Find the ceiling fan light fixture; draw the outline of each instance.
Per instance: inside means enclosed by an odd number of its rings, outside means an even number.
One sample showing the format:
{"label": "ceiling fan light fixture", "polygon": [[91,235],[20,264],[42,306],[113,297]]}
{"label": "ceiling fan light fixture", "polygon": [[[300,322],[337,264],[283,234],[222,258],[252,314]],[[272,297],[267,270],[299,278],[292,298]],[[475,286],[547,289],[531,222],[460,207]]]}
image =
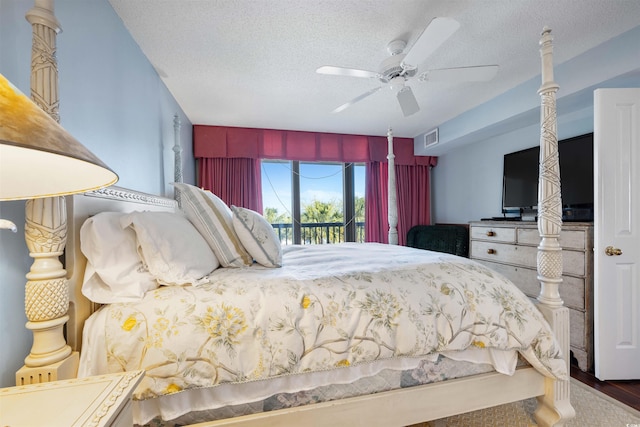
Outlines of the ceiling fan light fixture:
{"label": "ceiling fan light fixture", "polygon": [[404,117],[410,116],[418,112],[420,108],[414,95],[413,92],[409,86],[405,86],[398,91],[396,95],[398,101],[403,113]]}
{"label": "ceiling fan light fixture", "polygon": [[389,86],[388,86],[392,91],[396,92],[404,89],[405,87],[405,79],[400,76],[392,78],[389,82]]}

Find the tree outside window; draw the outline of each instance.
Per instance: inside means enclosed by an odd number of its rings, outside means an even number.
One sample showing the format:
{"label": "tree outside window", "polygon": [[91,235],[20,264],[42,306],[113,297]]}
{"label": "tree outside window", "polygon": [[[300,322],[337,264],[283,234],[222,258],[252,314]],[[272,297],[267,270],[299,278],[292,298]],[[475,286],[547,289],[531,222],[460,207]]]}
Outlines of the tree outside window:
{"label": "tree outside window", "polygon": [[298,162],[294,161],[268,161],[262,160],[262,175],[264,216],[274,227],[282,243],[322,244],[349,241],[364,242],[364,165],[355,164]]}

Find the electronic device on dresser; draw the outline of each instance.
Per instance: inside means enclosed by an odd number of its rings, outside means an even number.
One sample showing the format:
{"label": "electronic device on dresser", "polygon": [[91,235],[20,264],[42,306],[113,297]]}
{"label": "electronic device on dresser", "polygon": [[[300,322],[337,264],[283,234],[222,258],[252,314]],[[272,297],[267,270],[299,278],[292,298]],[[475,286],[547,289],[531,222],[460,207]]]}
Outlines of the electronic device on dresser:
{"label": "electronic device on dresser", "polygon": [[[561,193],[563,208],[563,221],[567,222],[578,221],[593,221],[594,192],[593,182],[593,132],[559,141],[558,146],[559,163],[562,186]],[[539,159],[539,146],[504,155],[502,206],[503,215],[509,219],[536,220],[537,212]]]}

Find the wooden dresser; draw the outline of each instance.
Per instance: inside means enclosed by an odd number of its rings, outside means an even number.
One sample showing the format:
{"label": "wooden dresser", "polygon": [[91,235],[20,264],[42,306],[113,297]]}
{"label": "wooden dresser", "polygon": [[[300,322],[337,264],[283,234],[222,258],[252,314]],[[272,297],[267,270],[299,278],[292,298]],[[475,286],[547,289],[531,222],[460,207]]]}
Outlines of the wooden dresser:
{"label": "wooden dresser", "polygon": [[[590,370],[593,365],[593,223],[564,223],[559,241],[563,249],[563,282],[560,286],[560,295],[566,305],[570,310],[570,349],[581,370]],[[502,274],[511,280],[528,296],[534,299],[538,296],[540,288],[536,270],[537,248],[540,240],[536,222],[519,221],[479,221],[470,223],[470,258],[474,259]]]}

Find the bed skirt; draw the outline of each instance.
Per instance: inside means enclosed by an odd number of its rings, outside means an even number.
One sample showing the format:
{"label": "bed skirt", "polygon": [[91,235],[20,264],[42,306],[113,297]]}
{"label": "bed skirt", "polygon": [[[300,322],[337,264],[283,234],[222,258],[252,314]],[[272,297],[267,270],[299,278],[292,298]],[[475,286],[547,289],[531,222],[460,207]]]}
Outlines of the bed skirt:
{"label": "bed skirt", "polygon": [[[242,395],[248,387],[263,389],[269,386],[266,381],[257,381],[253,383],[227,384],[222,387],[197,389],[153,399],[134,401],[134,419],[148,419],[152,413],[162,412],[162,416],[157,415],[149,422],[142,425],[152,427],[163,427],[198,423],[288,408],[393,390],[469,376],[493,371],[491,364],[480,364],[454,360],[444,356],[439,356],[434,363],[428,360],[416,360],[414,368],[406,369],[385,368],[375,374],[376,366],[370,366],[372,374],[351,382],[341,383],[337,372],[325,372],[325,376],[334,378],[335,383],[297,392],[278,392],[263,400],[249,402],[238,404],[230,404],[220,407],[214,400],[222,396],[229,401],[243,401]],[[172,413],[184,413],[176,417],[171,417]],[[519,359],[518,365],[527,363]],[[213,409],[204,409],[208,407],[216,407]],[[273,386],[280,387],[281,383]]]}

